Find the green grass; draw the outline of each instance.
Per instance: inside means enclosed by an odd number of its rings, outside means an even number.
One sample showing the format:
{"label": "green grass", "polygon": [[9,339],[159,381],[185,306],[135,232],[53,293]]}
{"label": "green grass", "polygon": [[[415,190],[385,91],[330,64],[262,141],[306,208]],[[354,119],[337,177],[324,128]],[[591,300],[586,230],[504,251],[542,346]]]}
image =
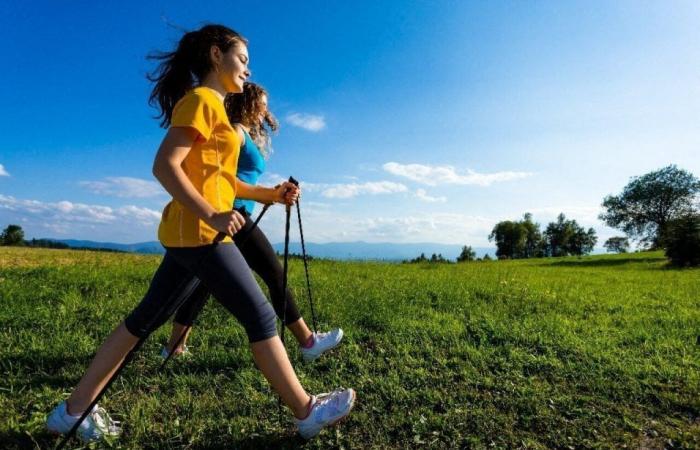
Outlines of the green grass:
{"label": "green grass", "polygon": [[[311,392],[322,392],[340,385],[355,387],[359,402],[349,419],[306,444],[295,436],[288,414],[278,415],[277,399],[253,364],[243,330],[216,302],[209,303],[191,337],[192,359],[176,361],[159,373],[157,353],[169,332],[169,325],[159,329],[101,402],[125,426],[125,435],[113,445],[120,448],[398,448],[700,448],[700,346],[695,343],[700,330],[700,270],[670,270],[659,252],[626,255],[442,265],[404,265],[313,260],[310,269],[321,329],[342,326],[347,336],[339,349],[310,366],[302,362],[298,350],[290,346],[290,355],[303,385]],[[100,343],[143,296],[160,257],[59,250],[0,248],[0,448],[49,448],[58,442],[44,431],[45,414],[74,387]],[[305,315],[310,320],[304,292],[303,267],[293,260],[289,279]]]}

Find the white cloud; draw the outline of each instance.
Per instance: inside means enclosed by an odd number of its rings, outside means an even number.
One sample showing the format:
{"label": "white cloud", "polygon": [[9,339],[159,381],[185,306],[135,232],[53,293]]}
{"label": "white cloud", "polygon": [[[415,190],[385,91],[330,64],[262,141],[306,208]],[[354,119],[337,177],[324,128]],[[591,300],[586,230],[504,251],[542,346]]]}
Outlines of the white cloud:
{"label": "white cloud", "polygon": [[114,214],[120,219],[135,221],[143,225],[153,225],[159,223],[162,215],[160,211],[153,210],[148,208],[131,205],[125,205],[114,210]]}
{"label": "white cloud", "polygon": [[[418,243],[424,242],[469,245],[481,247],[490,247],[487,237],[498,220],[494,218],[452,213],[418,214],[407,214],[403,216],[381,216],[359,217],[355,214],[345,212],[336,205],[326,208],[318,208],[302,202],[302,215],[305,239],[308,242],[352,242],[356,241],[373,242]],[[273,207],[259,225],[273,243],[284,242],[284,207]],[[299,239],[295,223],[292,227],[291,240],[296,243]]]}
{"label": "white cloud", "polygon": [[258,184],[269,187],[274,186],[288,179],[288,177],[272,172],[264,172],[258,181]]}
{"label": "white cloud", "polygon": [[575,220],[582,225],[595,227],[600,226],[600,222],[597,216],[602,212],[602,208],[599,204],[594,206],[551,206],[535,208],[531,208],[526,211],[533,214],[533,220],[544,224],[555,220],[560,213],[564,214],[568,220]]}
{"label": "white cloud", "polygon": [[333,205],[329,203],[320,202],[312,201],[300,201],[300,204],[303,204],[303,207],[305,207],[323,209],[328,209],[333,207]]}
{"label": "white cloud", "polygon": [[124,198],[143,198],[160,196],[166,193],[159,183],[154,181],[128,177],[108,177],[101,181],[81,181],[79,184],[96,194]]}
{"label": "white cloud", "polygon": [[286,116],[287,122],[294,126],[313,132],[318,132],[322,130],[326,127],[325,118],[321,115],[316,115],[301,113],[291,113]]}
{"label": "white cloud", "polygon": [[100,229],[105,230],[108,237],[110,233],[123,235],[135,229],[146,230],[152,236],[156,225],[160,222],[161,213],[151,209],[130,205],[113,208],[108,206],[98,205],[91,205],[67,201],[51,202],[43,202],[35,200],[18,199],[0,194],[0,211],[11,220],[17,220],[25,223],[36,232],[40,230],[47,230],[57,233],[86,239],[91,237],[85,234]]}
{"label": "white cloud", "polygon": [[0,176],[7,176],[9,177],[10,175],[1,163],[0,166]]}
{"label": "white cloud", "polygon": [[408,190],[404,184],[387,181],[377,181],[379,182],[325,184],[317,183],[302,183],[302,189],[312,192],[320,192],[323,197],[338,199],[345,199],[355,197],[359,195],[374,195],[404,192]]}
{"label": "white cloud", "polygon": [[417,189],[416,192],[416,197],[424,201],[429,202],[446,202],[446,197],[443,196],[439,197],[433,197],[427,194],[425,190],[423,189]]}
{"label": "white cloud", "polygon": [[482,174],[468,169],[466,174],[460,174],[451,166],[434,166],[418,164],[402,164],[394,162],[388,162],[382,166],[384,170],[392,174],[403,177],[424,184],[432,186],[443,184],[471,185],[488,186],[496,182],[510,181],[529,177],[533,173],[525,172],[516,172],[508,171]]}

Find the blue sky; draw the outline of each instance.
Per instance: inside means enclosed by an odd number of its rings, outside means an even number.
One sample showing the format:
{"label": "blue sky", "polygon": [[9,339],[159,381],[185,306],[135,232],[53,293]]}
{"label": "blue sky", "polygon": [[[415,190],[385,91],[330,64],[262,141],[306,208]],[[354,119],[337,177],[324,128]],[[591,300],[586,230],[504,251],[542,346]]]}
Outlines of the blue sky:
{"label": "blue sky", "polygon": [[[308,241],[433,242],[488,246],[487,237],[494,223],[530,212],[544,226],[561,212],[598,231],[600,242],[617,233],[596,220],[604,195],[619,192],[630,178],[673,163],[700,176],[700,3],[693,1],[651,2],[472,2],[450,1],[263,2],[211,1],[197,6],[190,2],[122,2],[115,4],[79,2],[12,2],[0,18],[0,47],[4,60],[0,122],[5,140],[0,147],[0,225],[20,223],[29,237],[76,238],[128,243],[154,240],[161,209],[168,199],[150,174],[153,156],[164,133],[146,102],[150,87],[144,75],[154,66],[144,58],[150,51],[171,49],[181,34],[165,21],[190,30],[208,22],[221,22],[248,37],[253,79],[270,90],[270,107],[282,123],[264,182],[273,183],[291,174],[304,182],[303,213]],[[274,243],[282,240],[282,208],[276,207],[261,224]]]}

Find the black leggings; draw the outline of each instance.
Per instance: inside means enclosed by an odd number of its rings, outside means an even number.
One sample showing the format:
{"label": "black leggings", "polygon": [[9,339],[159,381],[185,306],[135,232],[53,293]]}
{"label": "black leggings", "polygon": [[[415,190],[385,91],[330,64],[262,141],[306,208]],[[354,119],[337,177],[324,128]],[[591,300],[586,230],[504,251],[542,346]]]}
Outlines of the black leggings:
{"label": "black leggings", "polygon": [[262,341],[277,335],[274,310],[264,295],[237,247],[231,243],[182,248],[167,248],[165,256],[154,276],[146,296],[124,321],[128,331],[138,337],[145,337],[164,323],[172,314],[180,299],[186,297],[200,286],[199,280],[203,281],[216,299],[238,319],[245,329],[250,342]]}
{"label": "black leggings", "polygon": [[[301,318],[291,292],[287,288],[286,317],[284,313],[283,268],[278,259],[276,254],[264,233],[257,227],[253,228],[253,219],[242,209],[238,209],[245,219],[245,225],[234,237],[234,241],[250,268],[261,277],[268,288],[274,309],[278,317],[286,319],[285,324],[292,324]],[[205,305],[210,293],[206,283],[201,283],[182,295],[189,297],[177,312],[174,321],[185,326],[191,326]]]}

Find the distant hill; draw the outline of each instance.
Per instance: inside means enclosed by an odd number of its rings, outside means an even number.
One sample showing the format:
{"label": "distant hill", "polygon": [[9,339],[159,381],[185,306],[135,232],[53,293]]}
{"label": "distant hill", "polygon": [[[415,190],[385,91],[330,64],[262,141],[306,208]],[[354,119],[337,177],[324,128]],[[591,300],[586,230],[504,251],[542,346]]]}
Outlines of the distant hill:
{"label": "distant hill", "polygon": [[[360,241],[356,242],[326,243],[306,243],[307,253],[313,257],[349,260],[380,260],[397,261],[415,258],[423,253],[429,258],[433,253],[440,254],[445,258],[454,260],[460,254],[462,246],[453,244],[423,243],[370,243]],[[104,248],[128,252],[152,254],[161,254],[165,252],[159,241],[154,241],[130,244],[124,244],[83,240],[70,240],[55,240],[53,241],[64,243],[73,248]],[[482,257],[487,253],[493,258],[495,254],[495,248],[473,248],[478,257]],[[293,241],[290,245],[290,253],[301,254],[301,244]],[[284,243],[277,243],[272,246],[278,253],[282,253],[284,249]]]}
{"label": "distant hill", "polygon": [[75,240],[71,239],[65,240],[59,240],[53,239],[53,241],[60,242],[65,244],[72,248],[99,248],[117,250],[126,252],[152,254],[160,254],[164,253],[164,249],[159,241],[154,241],[130,244],[123,244],[108,242],[100,242],[85,240]]}
{"label": "distant hill", "polygon": [[[306,250],[308,254],[316,257],[349,260],[384,260],[395,261],[406,260],[418,257],[423,252],[428,259],[433,253],[440,254],[445,258],[455,260],[460,253],[463,245],[430,243],[370,243],[359,241],[357,242],[329,243],[306,243]],[[493,258],[495,254],[495,248],[473,248],[478,257],[482,257],[487,253]],[[301,243],[295,242],[290,244],[290,253],[301,254]],[[277,243],[272,246],[278,253],[282,253],[284,249],[284,243]]]}

